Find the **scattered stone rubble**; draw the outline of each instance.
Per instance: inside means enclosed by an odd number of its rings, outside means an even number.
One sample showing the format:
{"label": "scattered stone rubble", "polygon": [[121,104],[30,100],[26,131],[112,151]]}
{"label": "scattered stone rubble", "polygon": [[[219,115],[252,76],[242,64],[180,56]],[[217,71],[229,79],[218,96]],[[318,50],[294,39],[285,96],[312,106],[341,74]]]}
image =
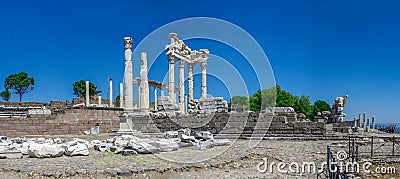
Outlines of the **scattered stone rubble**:
{"label": "scattered stone rubble", "polygon": [[316,116],[314,116],[314,120],[320,122],[324,122],[324,123],[328,122],[329,118],[331,114],[331,112],[329,111],[321,111],[323,112],[318,112]]}
{"label": "scattered stone rubble", "polygon": [[75,139],[69,142],[65,142],[65,140],[60,138],[54,138],[56,139],[48,138],[32,138],[28,139],[24,137],[15,138],[11,140],[4,136],[0,138],[0,158],[22,158],[22,155],[27,155],[34,158],[49,158],[60,157],[64,155],[69,156],[85,156],[89,155],[89,142],[81,139]]}
{"label": "scattered stone rubble", "polygon": [[0,136],[0,159],[8,158],[13,159],[23,158],[23,154],[33,158],[52,158],[64,156],[87,156],[90,154],[89,149],[94,149],[101,152],[111,152],[117,154],[127,155],[136,154],[147,154],[174,151],[180,149],[179,148],[192,146],[196,150],[203,150],[211,148],[215,146],[227,146],[231,145],[231,140],[215,140],[212,133],[207,131],[193,132],[189,129],[181,129],[177,131],[169,131],[165,132],[163,138],[143,139],[130,135],[115,136],[115,137],[101,141],[97,140],[88,141],[76,138],[66,143],[64,139],[58,138],[29,138],[21,137],[13,139],[9,139],[5,136]]}
{"label": "scattered stone rubble", "polygon": [[221,97],[217,97],[215,98],[203,98],[199,100],[195,99],[196,100],[189,100],[188,105],[188,113],[203,113],[222,112],[228,112],[228,106],[227,101],[226,101]]}

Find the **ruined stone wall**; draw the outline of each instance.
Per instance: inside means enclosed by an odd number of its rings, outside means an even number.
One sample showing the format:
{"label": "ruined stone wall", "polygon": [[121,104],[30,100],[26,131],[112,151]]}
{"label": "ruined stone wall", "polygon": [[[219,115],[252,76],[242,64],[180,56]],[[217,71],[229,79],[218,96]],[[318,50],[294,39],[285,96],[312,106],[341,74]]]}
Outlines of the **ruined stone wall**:
{"label": "ruined stone wall", "polygon": [[90,109],[83,108],[79,109],[65,109],[64,111],[60,112],[50,115],[30,115],[29,118],[0,118],[0,135],[12,136],[35,135],[44,135],[67,134],[82,134],[86,130],[97,125],[100,126],[100,132],[111,132],[115,131],[119,129],[119,115],[122,111],[118,109],[108,109],[92,108]]}
{"label": "ruined stone wall", "polygon": [[325,124],[318,122],[285,122],[286,120],[280,118],[287,118],[284,116],[272,116],[272,114],[264,113],[257,113],[253,112],[248,114],[244,113],[215,113],[213,116],[201,115],[177,116],[173,117],[165,115],[152,116],[148,117],[133,117],[133,128],[139,131],[147,133],[162,132],[188,127],[194,130],[202,130],[209,131],[215,134],[219,133],[230,134],[240,134],[249,135],[254,133],[263,134],[265,133],[270,134],[318,134],[320,135],[325,134]]}

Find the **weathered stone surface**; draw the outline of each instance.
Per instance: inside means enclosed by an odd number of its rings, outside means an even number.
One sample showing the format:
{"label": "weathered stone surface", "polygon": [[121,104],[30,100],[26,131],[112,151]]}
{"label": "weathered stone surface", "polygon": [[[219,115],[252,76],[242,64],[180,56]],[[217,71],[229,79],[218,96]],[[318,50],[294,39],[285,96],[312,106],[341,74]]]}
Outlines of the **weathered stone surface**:
{"label": "weathered stone surface", "polygon": [[177,132],[179,131],[166,131],[167,132],[164,132],[163,136],[165,136],[163,137],[167,139],[170,138],[178,138],[179,133]]}
{"label": "weathered stone surface", "polygon": [[128,149],[132,149],[136,151],[137,153],[142,154],[159,153],[160,151],[160,149],[153,146],[147,143],[142,141],[141,139],[134,137],[130,139],[128,144],[126,148]]}
{"label": "weathered stone surface", "polygon": [[138,154],[135,150],[125,149],[121,151],[121,154],[124,155],[133,155]]}
{"label": "weathered stone surface", "polygon": [[0,159],[6,159],[4,158],[11,159],[17,159],[22,158],[22,154],[20,150],[15,149],[11,149],[1,146],[0,147]]}
{"label": "weathered stone surface", "polygon": [[196,150],[203,150],[211,148],[215,147],[214,146],[214,142],[210,140],[205,140],[207,141],[197,141],[199,142],[195,143],[194,148]]}
{"label": "weathered stone surface", "polygon": [[65,151],[65,155],[70,156],[85,156],[89,155],[89,151],[87,145],[78,141],[73,141],[62,144],[61,146]]}
{"label": "weathered stone surface", "polygon": [[180,142],[180,139],[160,139],[156,141],[153,143],[149,143],[152,145],[157,148],[158,148],[163,152],[168,152],[173,151],[178,149],[179,147],[178,143]]}
{"label": "weathered stone surface", "polygon": [[115,145],[119,147],[127,147],[130,140],[131,139],[135,137],[132,135],[121,135],[123,136],[118,136],[114,137],[114,145]]}
{"label": "weathered stone surface", "polygon": [[230,140],[224,139],[215,139],[214,141],[214,145],[217,146],[227,146],[231,145],[232,142]]}
{"label": "weathered stone surface", "polygon": [[213,134],[211,132],[207,131],[201,131],[199,132],[195,132],[194,135],[195,139],[202,140],[212,140],[210,141],[214,140]]}
{"label": "weathered stone surface", "polygon": [[110,147],[113,145],[110,143],[99,143],[101,144],[96,144],[94,145],[94,149],[99,151],[101,152],[105,152],[110,150]]}
{"label": "weathered stone surface", "polygon": [[50,158],[59,157],[63,155],[65,150],[62,148],[58,147],[54,145],[44,144],[32,144],[29,146],[28,153],[30,157],[39,158]]}

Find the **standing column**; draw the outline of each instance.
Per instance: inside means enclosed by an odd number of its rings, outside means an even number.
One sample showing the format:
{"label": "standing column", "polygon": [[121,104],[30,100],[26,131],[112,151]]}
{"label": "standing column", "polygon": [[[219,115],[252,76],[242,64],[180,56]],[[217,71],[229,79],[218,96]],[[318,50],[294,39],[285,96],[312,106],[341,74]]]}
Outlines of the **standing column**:
{"label": "standing column", "polygon": [[375,116],[372,116],[372,129],[375,129]]}
{"label": "standing column", "polygon": [[363,127],[365,130],[366,126],[366,112],[364,112],[363,115]]}
{"label": "standing column", "polygon": [[124,38],[125,58],[125,70],[124,74],[125,84],[125,92],[126,96],[125,101],[125,108],[128,110],[133,110],[133,91],[132,66],[132,38],[130,37],[126,37]]}
{"label": "standing column", "polygon": [[110,77],[109,82],[109,106],[112,107],[113,107],[113,98],[112,100],[113,96],[112,85],[112,80]]}
{"label": "standing column", "polygon": [[368,132],[370,128],[370,119],[368,117],[367,121],[366,132]]}
{"label": "standing column", "polygon": [[164,90],[166,90],[162,87],[160,90],[161,92],[161,96],[164,97],[165,95],[164,94]]}
{"label": "standing column", "polygon": [[175,92],[174,79],[174,58],[171,56],[169,56],[168,59],[169,70],[168,71],[168,83],[169,81],[168,92],[169,98],[173,104],[176,104]]}
{"label": "standing column", "polygon": [[148,110],[149,108],[149,91],[148,82],[147,63],[147,56],[146,52],[142,52],[141,54],[141,58],[140,77],[140,98],[140,102],[139,102],[141,111],[142,110]]}
{"label": "standing column", "polygon": [[201,98],[206,98],[207,91],[206,80],[206,71],[207,63],[206,61],[202,63],[201,64],[201,70],[202,70],[201,75],[202,79],[201,77],[202,80],[201,87]]}
{"label": "standing column", "polygon": [[180,88],[179,97],[180,111],[183,112],[185,112],[185,102],[184,98],[185,96],[185,92],[184,79],[185,81],[184,74],[184,62],[185,61],[181,60],[179,62],[179,90]]}
{"label": "standing column", "polygon": [[355,116],[354,119],[354,127],[357,127],[357,120]]}
{"label": "standing column", "polygon": [[86,95],[85,93],[86,102],[86,106],[89,106],[90,105],[90,101],[89,88],[89,81],[86,81],[85,84],[85,91]]}
{"label": "standing column", "polygon": [[157,99],[158,101],[157,96],[157,89],[154,85],[154,109],[157,110]]}
{"label": "standing column", "polygon": [[188,64],[188,100],[193,100],[193,64]]}
{"label": "standing column", "polygon": [[119,97],[120,108],[123,108],[123,97],[124,99],[123,94],[123,85],[124,84],[120,83],[120,96],[119,94],[120,99]]}
{"label": "standing column", "polygon": [[102,98],[101,96],[98,96],[98,106],[100,107],[101,106],[101,102]]}

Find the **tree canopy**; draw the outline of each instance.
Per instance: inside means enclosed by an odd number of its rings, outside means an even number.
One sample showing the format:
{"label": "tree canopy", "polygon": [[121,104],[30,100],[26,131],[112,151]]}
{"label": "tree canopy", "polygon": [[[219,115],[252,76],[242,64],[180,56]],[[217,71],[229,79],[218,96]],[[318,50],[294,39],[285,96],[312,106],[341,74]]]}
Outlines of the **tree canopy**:
{"label": "tree canopy", "polygon": [[10,101],[9,100],[11,96],[11,94],[7,88],[6,90],[0,93],[0,95],[2,99],[2,100],[6,101]]}
{"label": "tree canopy", "polygon": [[[73,87],[74,95],[75,95],[82,98],[86,98],[86,81],[84,80],[80,80],[73,83]],[[89,95],[92,96],[96,95],[97,93],[97,87],[93,83],[89,82]]]}
{"label": "tree canopy", "polygon": [[10,89],[15,91],[15,93],[19,95],[19,100],[21,103],[22,99],[22,95],[27,93],[34,89],[34,78],[32,77],[28,77],[28,74],[25,72],[19,72],[21,73],[11,74],[5,79],[4,86],[8,91]]}
{"label": "tree canopy", "polygon": [[303,113],[308,119],[313,120],[314,116],[317,112],[326,111],[330,111],[330,105],[324,101],[320,100],[315,101],[314,105],[311,104],[310,97],[305,95],[297,96],[292,95],[291,93],[284,90],[278,85],[277,85],[270,88],[264,89],[259,90],[248,98],[244,96],[233,96],[230,101],[230,104],[236,104],[246,106],[248,106],[251,111],[259,111],[264,109],[268,107],[291,107],[298,113]]}

